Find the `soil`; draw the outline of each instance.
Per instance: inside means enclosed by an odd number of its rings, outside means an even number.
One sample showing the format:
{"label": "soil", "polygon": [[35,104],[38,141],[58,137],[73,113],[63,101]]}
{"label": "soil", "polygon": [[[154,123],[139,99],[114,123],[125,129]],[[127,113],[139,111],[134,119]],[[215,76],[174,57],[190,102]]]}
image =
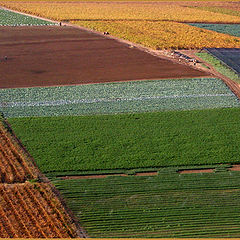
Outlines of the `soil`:
{"label": "soil", "polygon": [[234,171],[240,171],[240,164],[234,164],[236,165],[232,165],[231,169],[230,167],[229,170]]}
{"label": "soil", "polygon": [[[130,175],[126,174],[121,174],[115,173],[117,174],[104,174],[88,175],[71,176],[69,176],[59,177],[63,180],[70,179],[92,179],[105,178],[111,176],[121,176],[126,177]],[[134,174],[134,176],[154,176],[158,174],[158,172],[156,171],[152,172],[142,172]]]}
{"label": "soil", "polygon": [[175,78],[198,77],[208,76],[208,73],[193,68],[189,66],[149,54],[136,48],[99,34],[68,26],[38,26],[34,27],[0,27],[0,33],[1,37],[0,50],[0,88],[14,88],[23,87],[46,86],[71,85],[79,84],[108,82],[153,79]]}
{"label": "soil", "polygon": [[213,173],[214,171],[214,169],[190,169],[188,170],[183,170],[179,171],[180,174],[184,174],[199,173]]}

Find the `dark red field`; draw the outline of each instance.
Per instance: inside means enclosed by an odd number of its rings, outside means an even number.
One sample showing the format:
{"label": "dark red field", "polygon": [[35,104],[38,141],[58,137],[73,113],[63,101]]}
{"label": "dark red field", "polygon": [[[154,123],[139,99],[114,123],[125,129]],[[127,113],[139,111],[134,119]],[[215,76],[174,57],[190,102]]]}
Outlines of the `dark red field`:
{"label": "dark red field", "polygon": [[[206,76],[206,73],[191,68],[187,66],[156,57],[135,48],[130,48],[126,45],[114,40],[106,38],[102,36],[75,28],[70,27],[46,26],[28,27],[4,27],[0,28],[0,34],[1,38],[0,47],[0,88],[43,86],[108,82],[148,79],[194,77]],[[3,59],[7,55],[7,60]]]}

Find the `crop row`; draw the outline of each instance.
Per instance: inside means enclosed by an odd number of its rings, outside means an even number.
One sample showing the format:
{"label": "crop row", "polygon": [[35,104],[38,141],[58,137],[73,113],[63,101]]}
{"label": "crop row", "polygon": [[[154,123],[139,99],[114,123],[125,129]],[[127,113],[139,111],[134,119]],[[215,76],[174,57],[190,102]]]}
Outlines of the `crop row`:
{"label": "crop row", "polygon": [[[85,171],[115,169],[129,169],[153,167],[192,165],[197,165],[221,163],[230,163],[239,162],[239,144],[240,139],[239,130],[240,125],[239,120],[240,108],[225,109],[197,110],[187,111],[178,111],[147,113],[110,115],[76,116],[48,117],[41,118],[13,118],[9,119],[13,129],[34,158],[41,170],[46,173],[51,172],[78,171]],[[61,164],[58,163],[61,158]]]}
{"label": "crop row", "polygon": [[63,238],[76,237],[71,221],[54,194],[47,184],[35,183],[36,184],[28,183],[20,184],[9,185],[5,184],[0,186],[1,203],[0,206],[0,237],[5,238],[56,238]]}
{"label": "crop row", "polygon": [[206,236],[211,237],[217,236],[226,237],[240,237],[240,229],[238,226],[240,222],[239,214],[236,213],[240,210],[239,197],[240,191],[239,178],[240,174],[237,172],[227,173],[188,174],[190,175],[169,174],[156,176],[138,177],[110,177],[103,179],[54,180],[54,184],[58,188],[65,198],[68,206],[75,214],[90,236],[91,237],[130,237],[136,234],[140,237],[202,237]]}
{"label": "crop row", "polygon": [[56,24],[48,21],[46,21],[41,19],[35,18],[21,14],[16,13],[11,11],[0,9],[0,26],[15,26],[34,25],[54,25]]}
{"label": "crop row", "polygon": [[238,107],[240,106],[239,100],[220,79],[206,78],[201,78],[197,79],[192,79],[141,81],[87,85],[71,86],[36,88],[8,89],[0,89],[1,97],[0,108],[6,118],[33,116],[50,116],[73,115],[107,114],[127,112],[146,112],[155,111],[178,110],[203,109],[215,108]]}

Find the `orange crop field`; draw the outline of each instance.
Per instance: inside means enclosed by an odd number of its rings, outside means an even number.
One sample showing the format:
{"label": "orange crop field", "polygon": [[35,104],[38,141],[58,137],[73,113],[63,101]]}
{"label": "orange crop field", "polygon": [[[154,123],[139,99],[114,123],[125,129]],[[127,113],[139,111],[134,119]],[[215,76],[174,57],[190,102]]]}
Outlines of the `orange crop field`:
{"label": "orange crop field", "polygon": [[16,184],[0,184],[0,199],[1,203],[0,208],[0,238],[51,238],[55,237],[61,238],[76,237],[71,221],[67,216],[59,201],[56,198],[51,192],[52,192],[48,185],[43,183],[25,183],[23,184],[20,183]]}
{"label": "orange crop field", "polygon": [[20,147],[17,143],[4,126],[2,122],[0,122],[0,155],[1,159],[0,166],[0,175],[1,177],[0,182],[2,183],[6,183],[23,182],[28,179],[34,179],[38,178],[39,174],[39,172],[27,155]]}

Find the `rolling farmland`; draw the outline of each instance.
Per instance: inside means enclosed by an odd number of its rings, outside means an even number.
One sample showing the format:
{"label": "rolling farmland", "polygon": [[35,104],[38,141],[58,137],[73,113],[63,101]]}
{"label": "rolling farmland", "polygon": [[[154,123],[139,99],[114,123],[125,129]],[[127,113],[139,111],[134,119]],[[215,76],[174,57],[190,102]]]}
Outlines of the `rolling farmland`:
{"label": "rolling farmland", "polygon": [[[238,2],[215,2],[193,1],[155,2],[107,1],[90,2],[70,1],[0,0],[0,5],[62,22],[56,26],[48,26],[51,22],[5,10],[0,7],[0,113],[4,118],[0,126],[0,238],[21,238],[126,237],[240,237],[239,201],[240,137],[240,109],[238,77],[219,65],[220,70],[225,76],[218,74],[203,62],[196,60],[193,49],[212,48],[240,48],[240,39],[237,34],[240,18]],[[68,207],[62,201],[52,183],[58,188]],[[228,77],[236,81],[234,90]],[[211,58],[213,65],[217,66],[218,60]],[[185,57],[183,49],[188,49],[190,53]],[[200,53],[203,57],[210,58],[206,53]],[[100,32],[89,31],[83,26]],[[209,29],[199,28],[210,25]]]}
{"label": "rolling farmland", "polygon": [[215,57],[212,54],[205,52],[195,54],[198,56],[202,59],[203,59],[207,62],[213,65],[216,70],[220,73],[226,76],[232,80],[238,83],[240,83],[240,79],[239,75],[225,64],[219,59]]}

